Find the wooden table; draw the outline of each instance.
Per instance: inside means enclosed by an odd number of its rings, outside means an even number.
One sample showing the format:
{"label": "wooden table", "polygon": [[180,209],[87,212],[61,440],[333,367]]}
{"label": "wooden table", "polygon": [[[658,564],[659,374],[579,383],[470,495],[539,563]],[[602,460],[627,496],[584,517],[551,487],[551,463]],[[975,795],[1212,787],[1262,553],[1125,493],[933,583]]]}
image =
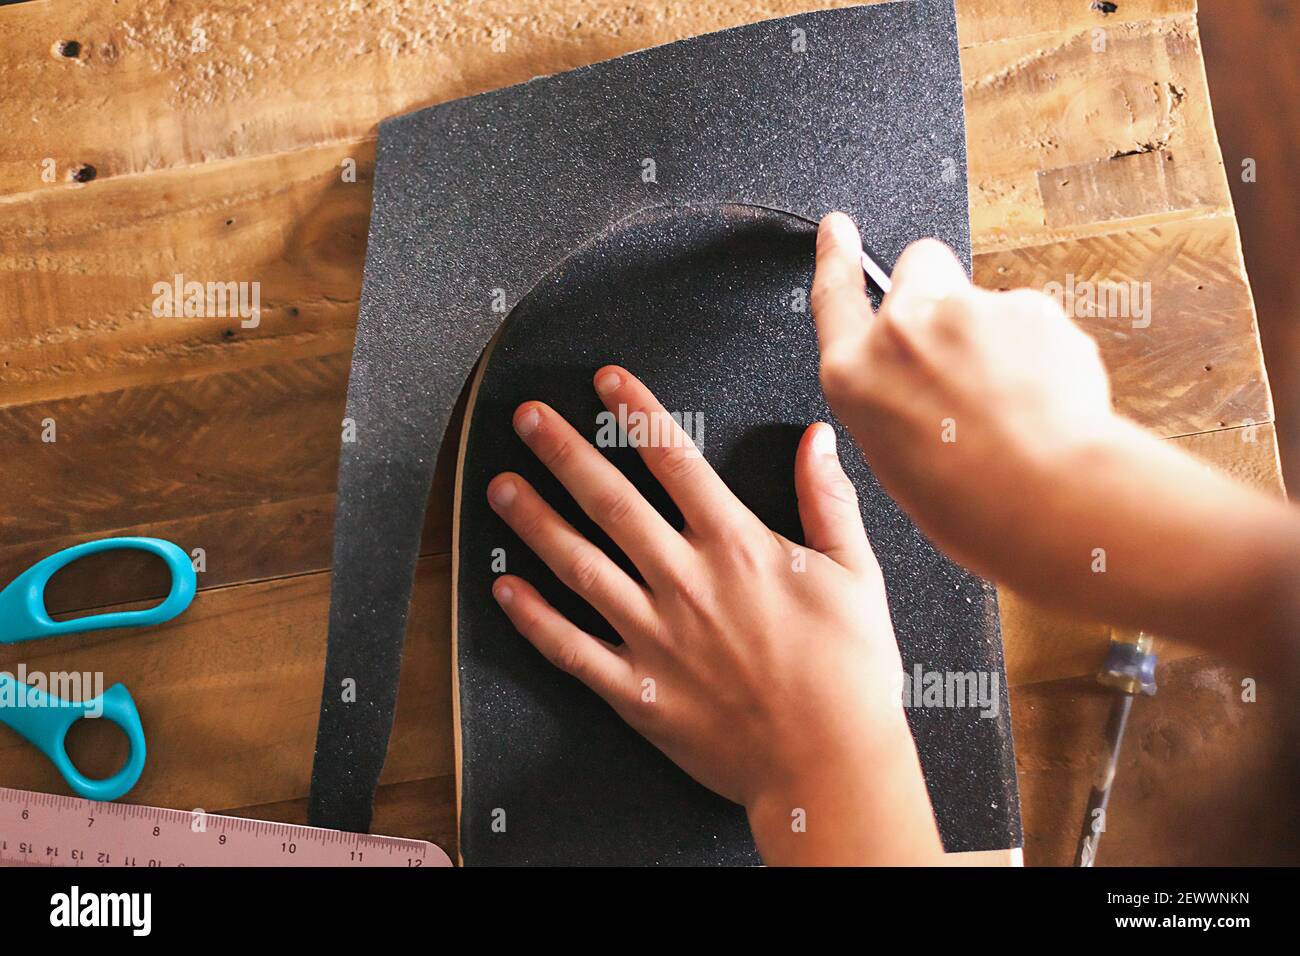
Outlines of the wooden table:
{"label": "wooden table", "polygon": [[[348,3],[125,0],[112,4],[38,1],[0,8],[0,336],[0,428],[7,459],[0,471],[0,582],[45,553],[98,535],[162,535],[206,555],[200,594],[183,618],[150,632],[69,637],[0,650],[0,668],[102,671],[135,693],[151,740],[150,763],[131,801],[302,821],[312,761],[327,620],[336,459],[369,214],[376,124],[381,118],[698,33],[820,6],[803,0],[715,0],[699,3],[515,0]],[[1155,319],[1143,330],[1120,318],[1084,319],[1101,344],[1121,411],[1175,443],[1256,485],[1281,492],[1271,406],[1227,183],[1213,127],[1192,0],[1122,0],[1110,14],[1081,0],[959,0],[977,281],[996,288],[1083,279],[1150,283]],[[1268,704],[1242,704],[1238,669],[1163,642],[1160,695],[1137,704],[1100,862],[1175,863],[1259,860],[1280,816],[1267,813]],[[1050,617],[1003,593],[1004,623],[1029,863],[1068,862],[1097,758],[1108,698],[1093,687],[1106,629]],[[377,831],[430,838],[455,853],[449,646],[449,455],[431,497],[395,728],[375,813]],[[247,330],[234,318],[155,318],[153,284],[174,278],[261,282],[261,325]],[[55,579],[50,605],[67,610],[131,603],[162,591],[159,570],[147,564],[88,562]],[[64,792],[49,765],[9,734],[0,735],[0,785]],[[122,751],[110,729],[79,727],[71,748],[85,768],[105,770]]]}

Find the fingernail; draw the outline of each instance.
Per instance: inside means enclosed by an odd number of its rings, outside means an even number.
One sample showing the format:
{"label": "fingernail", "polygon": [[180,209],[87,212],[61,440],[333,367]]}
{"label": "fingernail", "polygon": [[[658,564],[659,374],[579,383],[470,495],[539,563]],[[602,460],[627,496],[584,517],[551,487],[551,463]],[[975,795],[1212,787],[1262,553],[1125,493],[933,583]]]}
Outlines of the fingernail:
{"label": "fingernail", "polygon": [[522,437],[527,437],[537,430],[540,424],[541,417],[538,411],[534,408],[530,407],[523,414],[518,416],[514,421],[514,426],[518,434]]}
{"label": "fingernail", "polygon": [[860,249],[860,238],[853,222],[848,216],[842,213],[833,213],[822,220],[834,244],[844,249],[856,251]]}
{"label": "fingernail", "polygon": [[508,508],[517,497],[517,489],[514,482],[510,480],[504,480],[493,484],[489,490],[489,498],[492,504],[500,508]]}
{"label": "fingernail", "polygon": [[606,395],[617,389],[622,383],[622,378],[618,373],[610,371],[600,376],[595,383],[595,387],[599,395]]}
{"label": "fingernail", "polygon": [[834,429],[828,425],[821,425],[815,430],[812,442],[812,448],[815,454],[822,457],[834,457],[836,453],[836,437]]}
{"label": "fingernail", "polygon": [[493,594],[498,603],[504,606],[509,605],[513,598],[513,590],[508,584],[498,583],[493,589]]}

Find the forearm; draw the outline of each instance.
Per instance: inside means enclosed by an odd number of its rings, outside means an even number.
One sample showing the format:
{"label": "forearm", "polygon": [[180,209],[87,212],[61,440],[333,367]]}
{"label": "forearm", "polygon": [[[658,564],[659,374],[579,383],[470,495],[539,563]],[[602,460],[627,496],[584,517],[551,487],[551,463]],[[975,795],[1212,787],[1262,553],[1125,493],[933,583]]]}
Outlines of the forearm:
{"label": "forearm", "polygon": [[994,573],[1031,599],[1101,621],[1145,629],[1245,660],[1277,659],[1293,638],[1300,557],[1300,518],[1288,504],[1243,486],[1126,421],[1115,419],[1112,425],[1067,454],[1042,475],[1037,523],[1028,530],[1029,549],[1005,549],[1012,558]]}
{"label": "forearm", "polygon": [[934,865],[942,862],[943,852],[915,746],[900,708],[897,720],[888,731],[877,727],[871,740],[845,742],[846,746],[792,781],[778,781],[774,788],[758,796],[747,811],[760,854],[767,865],[861,866],[876,865]]}

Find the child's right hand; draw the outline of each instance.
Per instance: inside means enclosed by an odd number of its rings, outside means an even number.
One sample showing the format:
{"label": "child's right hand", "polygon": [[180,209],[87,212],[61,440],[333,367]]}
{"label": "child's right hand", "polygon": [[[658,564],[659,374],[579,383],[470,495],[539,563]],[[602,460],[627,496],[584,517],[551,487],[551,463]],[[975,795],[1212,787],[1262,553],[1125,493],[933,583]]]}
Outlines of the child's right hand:
{"label": "child's right hand", "polygon": [[[835,212],[821,223],[812,305],[821,344],[821,378],[830,403],[861,445],[875,473],[934,540],[961,560],[987,574],[1001,570],[989,544],[1004,550],[1010,534],[1024,539],[1041,517],[1044,497],[1075,454],[1114,428],[1108,380],[1095,343],[1047,295],[1027,290],[994,294],[974,287],[950,249],[933,239],[914,243],[902,254],[893,273],[893,288],[874,315],[864,291],[860,238],[850,218]],[[1059,530],[1045,527],[1044,533],[1053,539]]]}
{"label": "child's right hand", "polygon": [[938,545],[967,566],[1037,601],[1087,618],[1181,637],[1246,660],[1287,656],[1300,608],[1300,520],[1295,509],[1234,481],[1112,412],[1108,380],[1095,344],[1048,296],[1030,290],[996,293],[973,288],[951,250],[930,239],[909,246],[894,269],[892,290],[874,315],[864,291],[860,238],[851,220],[834,212],[820,226],[812,304],[821,343],[821,378],[831,406],[851,431],[883,485]]}

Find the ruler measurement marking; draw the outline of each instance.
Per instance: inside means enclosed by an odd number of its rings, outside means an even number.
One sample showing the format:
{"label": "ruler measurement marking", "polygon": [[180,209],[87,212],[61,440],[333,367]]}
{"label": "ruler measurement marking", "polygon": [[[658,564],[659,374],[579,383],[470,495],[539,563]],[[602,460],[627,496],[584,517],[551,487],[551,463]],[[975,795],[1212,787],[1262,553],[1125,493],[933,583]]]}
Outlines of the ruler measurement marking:
{"label": "ruler measurement marking", "polygon": [[97,803],[63,795],[42,794],[0,787],[0,821],[14,813],[14,825],[0,827],[0,864],[102,866],[230,865],[451,866],[444,851],[424,841],[333,831],[285,823],[203,813],[204,830],[194,831],[195,812],[128,804]]}

